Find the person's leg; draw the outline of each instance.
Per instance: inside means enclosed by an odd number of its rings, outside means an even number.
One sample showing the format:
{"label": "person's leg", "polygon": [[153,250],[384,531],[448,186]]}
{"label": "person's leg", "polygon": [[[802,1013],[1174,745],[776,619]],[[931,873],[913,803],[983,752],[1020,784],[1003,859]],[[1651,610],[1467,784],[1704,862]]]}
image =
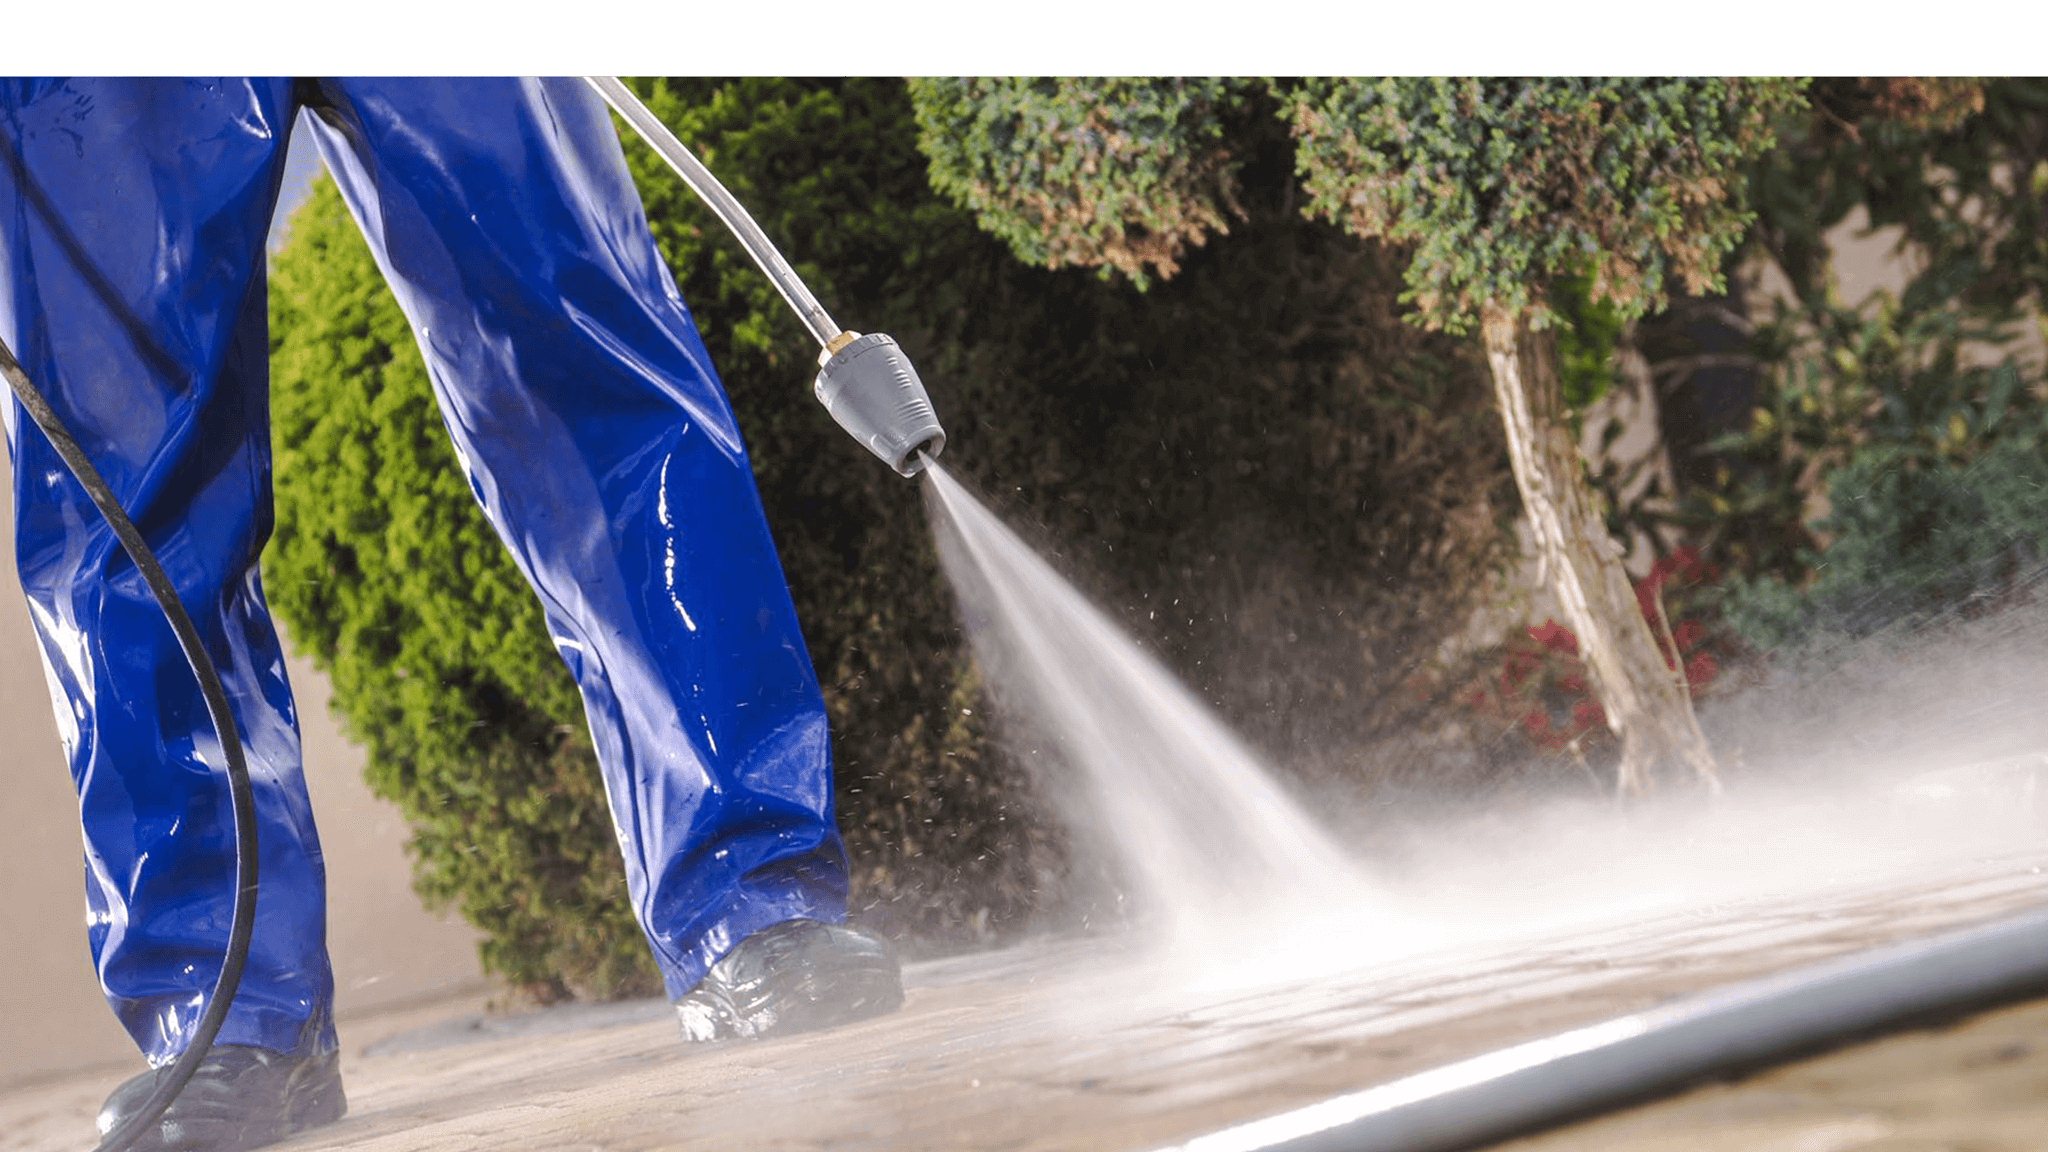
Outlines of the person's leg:
{"label": "person's leg", "polygon": [[702,344],[651,239],[607,111],[581,80],[334,80],[312,97],[322,151],[416,333],[449,430],[480,503],[541,599],[557,646],[580,686],[623,850],[633,905],[674,999],[684,996],[742,938],[787,920],[843,920],[846,879],[843,851],[833,825],[825,712],[732,415]]}
{"label": "person's leg", "polygon": [[[159,555],[220,670],[246,749],[258,810],[261,894],[247,970],[217,1042],[296,1056],[334,1051],[321,856],[303,782],[293,701],[255,567],[270,526],[264,242],[290,124],[289,85],[280,81],[0,80],[0,330]],[[107,526],[41,434],[10,398],[6,426],[13,464],[17,556],[84,822],[90,945],[108,1001],[153,1066],[184,1051],[222,963],[234,894],[233,826],[223,760],[195,679],[155,601]]]}

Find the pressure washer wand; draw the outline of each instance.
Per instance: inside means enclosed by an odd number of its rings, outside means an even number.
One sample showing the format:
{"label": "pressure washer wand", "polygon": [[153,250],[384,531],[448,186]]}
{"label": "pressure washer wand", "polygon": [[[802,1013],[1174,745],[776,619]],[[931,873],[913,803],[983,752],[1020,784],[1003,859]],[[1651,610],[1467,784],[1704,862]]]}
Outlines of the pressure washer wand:
{"label": "pressure washer wand", "polygon": [[746,210],[713,175],[627,87],[615,77],[589,77],[585,79],[720,218],[736,236],[821,345],[828,348],[842,332]]}
{"label": "pressure washer wand", "polygon": [[884,334],[864,334],[840,329],[746,210],[658,118],[616,77],[585,77],[589,84],[726,224],[822,346],[814,393],[844,430],[902,475],[912,476],[942,452],[946,437],[917,373],[894,339]]}

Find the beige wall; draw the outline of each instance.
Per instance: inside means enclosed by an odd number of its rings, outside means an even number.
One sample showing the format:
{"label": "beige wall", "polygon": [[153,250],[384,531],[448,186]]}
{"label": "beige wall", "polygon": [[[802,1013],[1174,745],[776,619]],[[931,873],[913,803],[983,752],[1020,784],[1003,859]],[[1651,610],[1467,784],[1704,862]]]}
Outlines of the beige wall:
{"label": "beige wall", "polygon": [[[0,549],[0,736],[12,750],[0,772],[0,875],[13,891],[0,941],[0,1087],[95,1064],[135,1061],[134,1050],[99,995],[85,942],[80,844],[75,805],[13,561],[10,470],[0,470],[0,522],[8,525]],[[341,738],[327,711],[329,683],[306,662],[295,658],[288,666],[299,700],[308,779],[327,859],[330,889],[330,937],[344,1045],[350,1015],[481,985],[472,930],[457,919],[429,916],[410,891],[404,826],[394,807],[371,797],[361,779],[363,752]]]}

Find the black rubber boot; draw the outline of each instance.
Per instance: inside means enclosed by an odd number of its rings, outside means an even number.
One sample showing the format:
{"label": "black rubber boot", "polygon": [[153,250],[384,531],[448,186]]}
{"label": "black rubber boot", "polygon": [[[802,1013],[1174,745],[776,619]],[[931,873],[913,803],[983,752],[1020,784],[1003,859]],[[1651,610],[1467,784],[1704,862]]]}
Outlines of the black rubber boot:
{"label": "black rubber boot", "polygon": [[856,929],[799,918],[777,924],[748,936],[712,968],[698,985],[676,1002],[683,1038],[692,1042],[769,1036],[815,1030],[885,1014],[899,1007],[903,998],[899,965],[885,942]]}
{"label": "black rubber boot", "polygon": [[[336,1052],[296,1059],[261,1048],[217,1045],[206,1054],[195,1073],[151,1131],[146,1129],[131,1147],[138,1152],[240,1152],[277,1142],[301,1131],[338,1120],[347,1112]],[[102,1138],[143,1106],[169,1067],[148,1071],[125,1082],[109,1096],[98,1115],[97,1126]]]}

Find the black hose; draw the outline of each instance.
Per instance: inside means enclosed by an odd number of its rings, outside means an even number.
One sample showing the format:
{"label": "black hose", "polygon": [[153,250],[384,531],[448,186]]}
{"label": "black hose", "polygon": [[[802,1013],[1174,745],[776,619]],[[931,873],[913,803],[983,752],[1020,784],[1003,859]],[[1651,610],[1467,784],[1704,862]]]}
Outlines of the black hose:
{"label": "black hose", "polygon": [[0,370],[20,402],[102,514],[155,597],[199,683],[211,721],[218,733],[229,780],[236,850],[236,884],[229,938],[223,963],[205,1009],[186,1048],[140,1109],[104,1139],[95,1152],[125,1150],[157,1121],[193,1075],[211,1047],[239,985],[253,933],[257,880],[257,832],[252,788],[232,712],[219,676],[176,592],[153,553],[98,472],[41,393],[33,385],[5,341],[0,338]]}

